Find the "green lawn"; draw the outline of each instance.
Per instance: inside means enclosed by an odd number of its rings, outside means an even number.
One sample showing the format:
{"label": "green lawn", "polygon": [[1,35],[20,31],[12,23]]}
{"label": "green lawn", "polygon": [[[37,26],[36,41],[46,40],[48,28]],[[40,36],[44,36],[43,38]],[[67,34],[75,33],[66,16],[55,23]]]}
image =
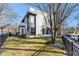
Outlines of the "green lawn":
{"label": "green lawn", "polygon": [[[43,39],[45,38],[37,39],[25,39],[17,37],[9,37],[5,43],[5,45],[3,51],[2,50],[1,55],[12,56],[63,56],[64,54],[62,50],[56,47],[49,44],[45,44],[45,43],[50,41],[50,38]],[[56,41],[56,42],[61,43],[62,41],[62,39],[61,41],[58,37]]]}

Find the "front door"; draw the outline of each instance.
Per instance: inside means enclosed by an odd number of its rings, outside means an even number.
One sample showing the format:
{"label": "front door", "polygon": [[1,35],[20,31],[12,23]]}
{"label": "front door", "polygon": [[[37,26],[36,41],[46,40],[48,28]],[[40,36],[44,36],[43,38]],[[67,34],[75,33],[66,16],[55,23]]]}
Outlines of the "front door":
{"label": "front door", "polygon": [[25,27],[20,27],[20,35],[26,35],[26,31]]}

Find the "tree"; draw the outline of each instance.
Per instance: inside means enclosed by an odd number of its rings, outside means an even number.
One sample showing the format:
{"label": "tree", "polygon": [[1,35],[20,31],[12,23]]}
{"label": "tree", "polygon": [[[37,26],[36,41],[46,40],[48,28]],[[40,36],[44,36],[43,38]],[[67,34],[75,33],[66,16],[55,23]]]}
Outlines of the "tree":
{"label": "tree", "polygon": [[8,4],[1,3],[0,6],[0,28],[3,35],[3,29],[12,24],[9,22],[13,21],[11,20],[14,19],[18,16],[17,15],[12,9],[10,9]]}
{"label": "tree", "polygon": [[[66,35],[66,30],[68,26],[67,21],[64,21],[61,25],[59,29],[58,28],[58,32],[62,35],[65,33]],[[60,30],[60,31],[59,32],[59,30]]]}
{"label": "tree", "polygon": [[[77,21],[76,32],[77,32],[77,34],[79,34],[79,16],[78,16],[79,14],[77,16],[75,16],[75,20]],[[79,12],[78,12],[79,13]]]}
{"label": "tree", "polygon": [[[49,23],[50,25],[51,37],[51,41],[53,45],[55,43],[56,35],[56,34],[62,23],[66,20],[67,20],[68,17],[72,14],[74,14],[72,13],[76,10],[75,9],[78,5],[79,4],[74,4],[60,3],[48,3],[50,4],[46,3],[48,4],[43,3],[41,4],[28,4],[35,7],[40,10],[42,14],[44,17],[46,24]],[[47,14],[47,16],[45,16],[44,12],[48,13]],[[47,19],[48,21],[49,22],[46,21]]]}

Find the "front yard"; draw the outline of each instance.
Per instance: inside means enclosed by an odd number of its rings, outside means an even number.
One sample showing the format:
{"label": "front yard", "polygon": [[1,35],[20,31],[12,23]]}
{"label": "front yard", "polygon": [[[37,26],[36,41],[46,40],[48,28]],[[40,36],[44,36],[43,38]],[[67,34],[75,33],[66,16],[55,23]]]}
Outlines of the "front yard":
{"label": "front yard", "polygon": [[[17,37],[9,37],[6,41],[3,49],[1,53],[0,54],[1,55],[6,56],[4,55],[9,56],[63,56],[64,55],[63,50],[57,47],[53,46],[47,43],[50,41],[50,38],[43,39],[45,38],[37,39],[25,39]],[[60,41],[59,37],[56,41],[59,43],[61,43],[61,39]]]}

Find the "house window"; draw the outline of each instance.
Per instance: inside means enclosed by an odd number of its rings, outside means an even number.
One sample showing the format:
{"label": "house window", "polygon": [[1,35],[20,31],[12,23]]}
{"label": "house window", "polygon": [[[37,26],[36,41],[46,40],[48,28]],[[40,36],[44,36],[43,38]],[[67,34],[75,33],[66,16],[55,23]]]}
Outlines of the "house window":
{"label": "house window", "polygon": [[49,28],[42,28],[42,34],[50,34],[51,33]]}
{"label": "house window", "polygon": [[42,34],[45,34],[45,30],[46,29],[42,28]]}
{"label": "house window", "polygon": [[29,16],[27,22],[27,31],[30,32],[31,35],[36,35],[36,15],[29,14]]}
{"label": "house window", "polygon": [[31,35],[35,35],[35,28],[31,28]]}
{"label": "house window", "polygon": [[22,27],[22,36],[24,33],[24,29]]}
{"label": "house window", "polygon": [[29,18],[29,23],[30,27],[35,27],[35,16],[34,15],[30,15]]}
{"label": "house window", "polygon": [[46,34],[50,34],[50,29],[48,28],[46,28]]}

